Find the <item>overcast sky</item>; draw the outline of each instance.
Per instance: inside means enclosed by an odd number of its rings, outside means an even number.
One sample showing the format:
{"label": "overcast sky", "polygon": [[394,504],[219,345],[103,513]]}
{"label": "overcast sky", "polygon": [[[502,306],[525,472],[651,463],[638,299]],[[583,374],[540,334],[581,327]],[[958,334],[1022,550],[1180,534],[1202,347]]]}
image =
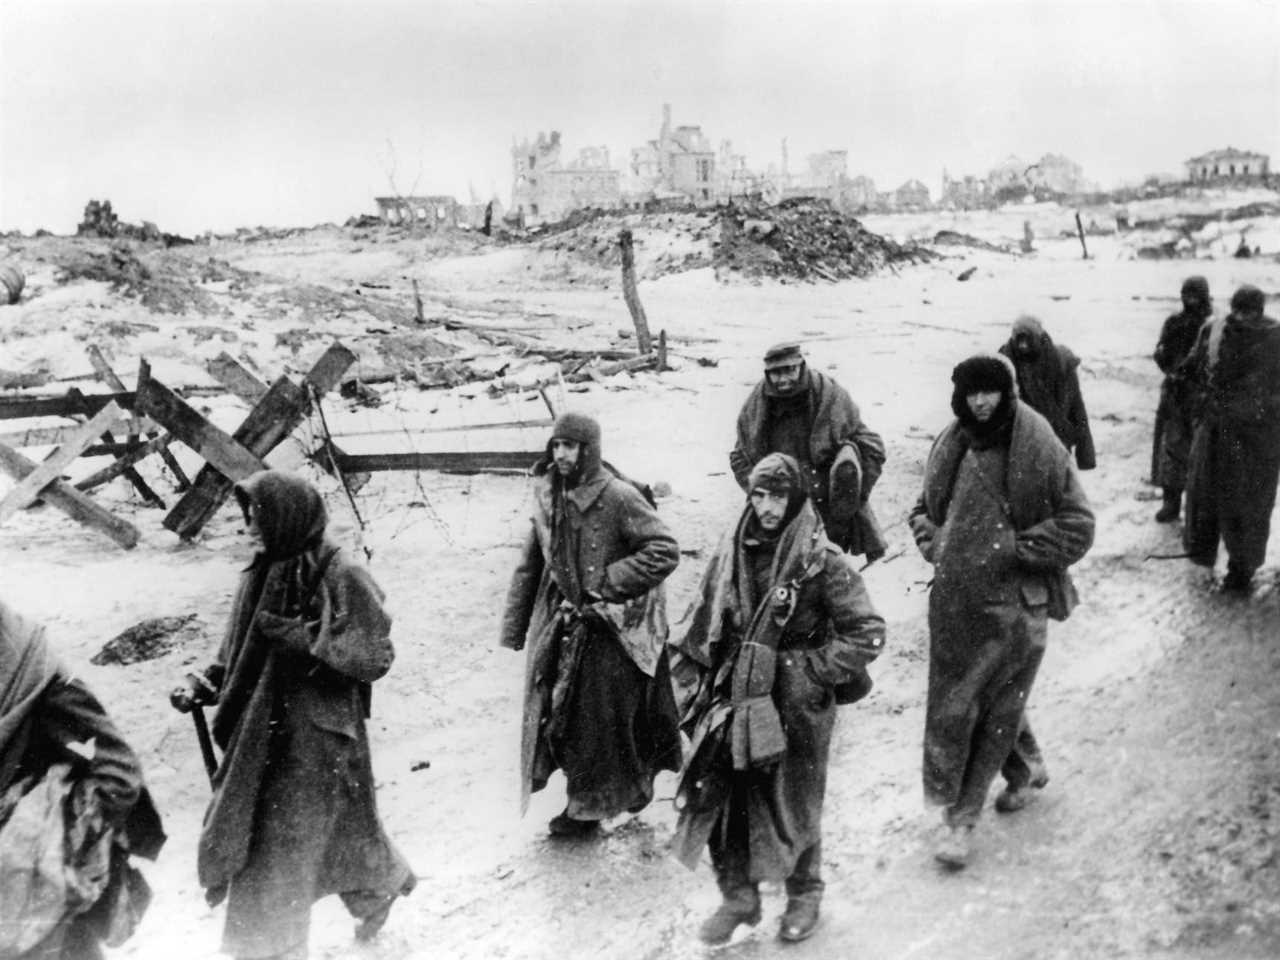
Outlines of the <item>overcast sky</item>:
{"label": "overcast sky", "polygon": [[1011,152],[1033,161],[1045,152],[1066,153],[1105,186],[1180,167],[1187,157],[1226,145],[1269,152],[1280,166],[1280,0],[1193,0],[875,2],[779,0],[401,0],[233,2],[229,0],[0,0],[0,229],[72,231],[88,198],[110,199],[120,217],[187,234],[242,226],[313,224],[374,211],[372,196],[396,191],[510,197],[512,139],[560,129],[569,156],[585,145],[607,144],[621,167],[630,148],[656,136],[663,101],[671,103],[675,123],[700,124],[714,146],[727,139],[758,169],[777,159],[785,136],[794,171],[812,151],[848,149],[850,174],[867,173],[885,190],[916,176],[937,192],[941,171],[982,174]]}

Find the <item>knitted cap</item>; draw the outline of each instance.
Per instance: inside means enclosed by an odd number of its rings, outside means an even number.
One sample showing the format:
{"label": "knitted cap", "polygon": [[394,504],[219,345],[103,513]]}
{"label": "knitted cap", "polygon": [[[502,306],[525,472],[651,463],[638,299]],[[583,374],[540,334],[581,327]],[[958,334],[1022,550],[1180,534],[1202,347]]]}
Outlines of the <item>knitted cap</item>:
{"label": "knitted cap", "polygon": [[750,473],[747,488],[749,493],[757,489],[762,489],[775,494],[789,494],[804,490],[803,479],[800,468],[795,459],[788,455],[775,452],[767,455],[757,463]]}

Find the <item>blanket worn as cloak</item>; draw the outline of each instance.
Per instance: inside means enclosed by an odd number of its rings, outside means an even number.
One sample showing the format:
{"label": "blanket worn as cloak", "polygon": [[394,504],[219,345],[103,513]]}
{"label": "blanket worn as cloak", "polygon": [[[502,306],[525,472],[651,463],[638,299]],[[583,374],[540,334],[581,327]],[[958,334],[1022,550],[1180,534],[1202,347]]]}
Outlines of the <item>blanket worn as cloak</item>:
{"label": "blanket worn as cloak", "polygon": [[[676,856],[692,870],[716,828],[746,819],[746,873],[751,881],[788,878],[802,855],[820,841],[828,756],[836,711],[836,688],[860,678],[863,695],[871,687],[864,667],[882,651],[885,623],[874,609],[860,577],[823,532],[820,519],[807,499],[778,541],[769,575],[769,588],[760,595],[752,587],[743,554],[743,537],[753,512],[749,504],[734,531],[724,538],[702,577],[700,591],[682,623],[680,670],[694,673],[696,690],[685,710],[683,724],[694,741],[678,794],[680,813],[675,844]],[[771,743],[768,718],[756,716],[762,707],[781,723],[782,743]],[[749,684],[764,679],[763,690],[735,688],[735,675],[746,670]],[[780,589],[788,593],[782,611],[774,603]]]}
{"label": "blanket worn as cloak", "polygon": [[211,732],[223,752],[199,843],[197,871],[210,903],[229,898],[223,950],[238,957],[265,957],[306,945],[311,904],[327,894],[340,893],[353,915],[367,914],[381,898],[410,891],[416,881],[411,869],[386,836],[377,814],[367,730],[370,684],[388,672],[393,656],[382,592],[369,574],[323,538],[324,504],[304,480],[272,471],[254,475],[236,487],[242,503],[259,505],[266,548],[242,577],[225,639],[206,677],[219,694]]}
{"label": "blanket worn as cloak", "polygon": [[927,801],[954,810],[953,825],[975,822],[989,787],[1011,752],[1045,643],[1045,618],[1066,619],[1077,596],[1065,568],[1082,558],[1093,542],[1094,518],[1067,452],[1043,417],[1021,401],[1015,401],[1008,443],[977,450],[960,421],[954,421],[937,438],[926,463],[922,495],[910,519],[922,555],[936,567],[929,605],[930,661],[924,756],[924,782]]}

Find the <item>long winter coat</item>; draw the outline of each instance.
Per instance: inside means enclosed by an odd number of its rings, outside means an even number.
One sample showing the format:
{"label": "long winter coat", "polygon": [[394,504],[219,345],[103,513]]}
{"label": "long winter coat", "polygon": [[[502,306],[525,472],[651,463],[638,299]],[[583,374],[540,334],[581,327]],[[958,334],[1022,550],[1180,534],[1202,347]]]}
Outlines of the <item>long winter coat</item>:
{"label": "long winter coat", "polygon": [[1233,314],[1224,320],[1205,325],[1186,364],[1193,394],[1192,406],[1195,424],[1188,471],[1187,502],[1184,543],[1194,562],[1212,566],[1221,534],[1233,559],[1250,572],[1263,563],[1280,472],[1280,324],[1265,316],[1249,322]]}
{"label": "long winter coat", "polygon": [[[742,544],[753,512],[748,504],[735,530],[724,539],[705,571],[697,598],[682,623],[684,633],[675,645],[681,654],[680,669],[695,674],[696,690],[686,708],[683,723],[693,740],[691,755],[680,782],[676,853],[683,863],[693,870],[719,818],[725,813],[735,777],[746,780],[750,880],[781,879],[792,874],[797,858],[820,839],[828,757],[836,710],[836,687],[861,679],[868,690],[865,667],[883,648],[884,622],[874,609],[862,582],[838,548],[827,539],[813,506],[807,501],[779,538],[769,576],[769,588],[758,596],[746,567]],[[751,716],[761,706],[734,692],[734,673],[744,667],[753,683],[765,669],[764,707],[780,719],[782,740],[771,749],[766,718]],[[772,631],[776,641],[776,659],[757,648]],[[776,601],[779,589],[787,591],[781,608]],[[772,753],[781,747],[781,756],[759,756],[762,750]],[[774,662],[771,684],[767,671]]]}
{"label": "long winter coat", "polygon": [[[1093,437],[1078,378],[1079,359],[1069,348],[1056,344],[1035,318],[1022,316],[1014,325],[1012,337],[999,350],[1014,363],[1020,398],[1045,418],[1058,438],[1075,456],[1077,467],[1082,470],[1095,469],[1096,457]],[[1037,345],[1037,355],[1031,359],[1021,358],[1013,348],[1013,339],[1024,333],[1029,335]]]}
{"label": "long winter coat", "polygon": [[1185,488],[1187,466],[1193,434],[1192,394],[1182,366],[1191,353],[1205,319],[1199,315],[1185,310],[1166,318],[1153,357],[1165,377],[1162,382],[1156,422],[1152,478],[1157,485],[1178,490]]}
{"label": "long winter coat", "polygon": [[[925,786],[928,800],[948,807],[958,799],[975,745],[974,731],[984,712],[1000,700],[1000,686],[1027,664],[1034,666],[1043,648],[1045,616],[1065,619],[1076,599],[1066,568],[1083,557],[1093,542],[1094,518],[1068,454],[1044,418],[1020,400],[1015,402],[1008,448],[972,449],[966,430],[955,420],[938,436],[926,462],[923,493],[911,516],[911,527],[922,554],[936,569],[929,600],[930,670],[925,739]],[[1017,725],[1020,704],[1012,717],[1008,749]],[[996,756],[992,776],[1004,760]]]}
{"label": "long winter coat", "polygon": [[[558,494],[554,469],[536,479],[532,523],[507,595],[499,645],[517,651],[528,645],[522,725],[521,806],[526,811],[530,793],[541,789],[554,769],[564,768],[570,781],[570,812],[582,819],[601,819],[649,802],[655,770],[679,766],[679,748],[663,648],[668,630],[662,583],[679,562],[679,547],[651,504],[630,482],[613,475],[595,451],[576,485]],[[630,758],[611,756],[609,762],[618,765],[613,773],[592,783],[589,797],[575,798],[578,760],[603,747],[605,738],[612,738]],[[573,657],[586,653],[577,681],[564,675],[574,623],[569,607],[581,611],[590,606],[586,651],[573,650]],[[623,702],[632,716],[612,718],[636,730],[601,730],[595,743],[583,740],[600,716],[572,716],[575,701],[591,714],[614,712]],[[592,669],[609,671],[618,687],[614,704],[603,703],[591,692],[602,680]],[[573,743],[558,754],[547,730],[564,731],[560,741]],[[556,526],[556,496],[562,497],[563,518]],[[586,603],[587,593],[599,594],[602,602]]]}
{"label": "long winter coat", "polygon": [[[883,439],[863,423],[858,407],[844,388],[821,372],[806,369],[804,399],[808,437],[798,458],[806,473],[809,492],[833,542],[851,554],[882,555],[887,546],[868,498],[880,475],[886,457]],[[768,379],[756,384],[740,411],[736,431],[736,444],[728,459],[736,480],[745,491],[750,470],[767,454],[775,451],[768,444],[770,405],[778,401],[770,397]],[[834,516],[830,496],[832,469],[841,453],[855,460],[861,487],[854,494],[857,502],[849,506],[847,515],[839,509]]]}
{"label": "long winter coat", "polygon": [[323,538],[324,506],[306,482],[283,473],[258,473],[237,487],[238,495],[261,506],[267,549],[241,577],[226,637],[206,677],[219,694],[211,732],[223,755],[214,777],[214,795],[207,810],[198,849],[198,877],[212,903],[229,895],[224,951],[240,956],[264,956],[305,944],[311,903],[327,894],[364,892],[392,895],[413,887],[413,873],[385,835],[377,814],[367,729],[371,683],[386,674],[394,657],[389,637],[391,622],[382,605],[383,593],[368,573]]}

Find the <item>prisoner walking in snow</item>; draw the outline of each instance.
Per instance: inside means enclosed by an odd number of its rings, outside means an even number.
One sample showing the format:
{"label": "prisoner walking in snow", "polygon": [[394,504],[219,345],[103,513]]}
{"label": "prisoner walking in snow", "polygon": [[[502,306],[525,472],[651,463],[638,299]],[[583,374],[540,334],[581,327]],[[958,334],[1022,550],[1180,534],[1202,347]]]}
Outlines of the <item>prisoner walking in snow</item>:
{"label": "prisoner walking in snow", "polygon": [[522,728],[521,772],[522,810],[526,810],[531,792],[543,789],[554,770],[563,769],[567,784],[567,806],[548,826],[553,836],[570,839],[591,836],[605,819],[643,809],[653,798],[653,779],[658,771],[679,769],[680,755],[678,724],[666,653],[667,625],[662,583],[678,564],[679,548],[646,495],[602,460],[600,424],[584,414],[568,412],[557,418],[543,459],[536,465],[532,524],[507,596],[500,645],[517,651],[528,645]]}
{"label": "prisoner walking in snow", "polygon": [[1091,470],[1096,466],[1094,443],[1078,377],[1079,359],[1068,347],[1055,343],[1036,318],[1024,314],[1014,322],[1009,340],[1000,347],[1000,353],[1010,359],[1016,371],[1016,381],[1020,398],[1048,421],[1053,431],[1066,448],[1074,454],[1078,470]]}
{"label": "prisoner walking in snow", "polygon": [[1228,592],[1248,595],[1254,574],[1264,561],[1280,470],[1280,324],[1264,315],[1265,293],[1247,284],[1233,294],[1229,316],[1204,325],[1185,367],[1191,383],[1194,430],[1189,461],[1184,545],[1193,563],[1211,568],[1215,565],[1220,539],[1228,553],[1228,568],[1221,587]]}
{"label": "prisoner walking in snow", "polygon": [[384,924],[396,896],[407,894],[417,882],[409,866],[388,839],[377,814],[367,729],[373,682],[386,674],[392,663],[391,622],[382,605],[384,595],[371,576],[325,537],[326,511],[319,493],[305,480],[285,472],[263,471],[236,485],[235,493],[258,551],[241,578],[226,636],[213,664],[202,674],[192,674],[172,698],[180,710],[205,701],[216,703],[211,732],[223,752],[199,843],[197,873],[209,903],[228,902],[222,950],[239,958],[306,958],[312,902],[337,893],[356,920],[356,939],[370,940]]}
{"label": "prisoner walking in snow", "polygon": [[676,849],[681,861],[692,870],[708,846],[723,902],[700,927],[700,938],[711,945],[728,941],[739,924],[755,925],[761,919],[760,881],[784,881],[788,902],[778,930],[782,941],[803,941],[815,931],[823,892],[821,826],[829,750],[838,703],[852,703],[871,691],[866,666],[883,649],[884,625],[851,563],[826,536],[795,459],[774,452],[756,464],[749,475],[749,503],[705,570],[699,593],[684,623],[676,669],[683,688],[692,690],[682,721],[692,740],[691,757],[679,783]]}
{"label": "prisoner walking in snow", "polygon": [[131,855],[154,859],[166,839],[144,783],[139,761],[96,698],[68,668],[47,641],[44,629],[0,601],[0,956],[14,960],[98,960],[101,942],[117,948],[132,934],[151,897],[146,882],[130,861]]}
{"label": "prisoner walking in snow", "polygon": [[798,344],[784,343],[771,347],[764,356],[764,377],[754,388],[738,414],[736,444],[729,457],[733,474],[745,494],[751,469],[766,455],[775,451],[793,457],[802,469],[812,505],[821,519],[832,542],[852,555],[865,554],[868,561],[880,558],[887,546],[868,498],[881,473],[885,459],[885,446],[880,436],[866,426],[848,392],[828,376],[810,368]]}
{"label": "prisoner walking in snow", "polygon": [[923,770],[926,801],[943,809],[945,832],[935,857],[947,867],[962,868],[970,857],[971,835],[997,773],[1008,783],[996,802],[1002,813],[1020,809],[1049,778],[1025,717],[1026,704],[1045,648],[1047,618],[1066,619],[1075,603],[1075,592],[1065,568],[1082,558],[1093,542],[1094,518],[1066,449],[1040,414],[1018,400],[1012,371],[1004,357],[981,355],[964,360],[953,372],[952,422],[937,438],[926,461],[923,492],[909,519],[919,550],[935,569],[929,601],[930,654]]}
{"label": "prisoner walking in snow", "polygon": [[1182,310],[1168,317],[1163,326],[1153,357],[1164,376],[1155,421],[1152,482],[1162,487],[1163,502],[1155,517],[1156,522],[1168,523],[1179,519],[1193,432],[1191,386],[1184,365],[1195,344],[1201,329],[1213,312],[1207,280],[1201,276],[1191,276],[1183,282],[1181,290]]}

